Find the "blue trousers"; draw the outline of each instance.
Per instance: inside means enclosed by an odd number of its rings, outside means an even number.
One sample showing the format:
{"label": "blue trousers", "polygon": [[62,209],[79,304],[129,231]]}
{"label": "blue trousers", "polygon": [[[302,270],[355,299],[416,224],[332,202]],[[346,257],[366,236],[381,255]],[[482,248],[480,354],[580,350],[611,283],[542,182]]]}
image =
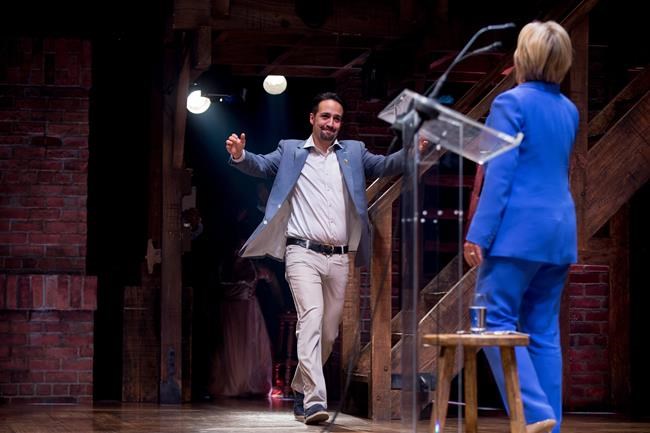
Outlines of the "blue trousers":
{"label": "blue trousers", "polygon": [[[559,327],[559,316],[561,295],[568,273],[569,265],[557,265],[505,257],[486,257],[480,267],[477,284],[477,293],[485,293],[487,302],[487,330],[516,330],[530,335],[530,344],[526,347],[516,347],[515,352],[518,368],[524,412],[527,424],[550,418],[556,419],[558,423],[552,433],[559,433],[562,414],[562,358]],[[484,350],[504,402],[507,408],[506,392],[499,348],[491,347]]]}

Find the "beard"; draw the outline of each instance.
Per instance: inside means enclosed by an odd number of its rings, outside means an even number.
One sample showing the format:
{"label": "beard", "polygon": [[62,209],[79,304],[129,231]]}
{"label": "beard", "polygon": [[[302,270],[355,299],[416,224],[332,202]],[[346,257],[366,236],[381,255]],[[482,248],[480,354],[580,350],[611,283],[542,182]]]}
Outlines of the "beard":
{"label": "beard", "polygon": [[337,133],[336,131],[333,131],[321,129],[319,134],[319,138],[322,140],[329,141],[333,141],[336,139]]}

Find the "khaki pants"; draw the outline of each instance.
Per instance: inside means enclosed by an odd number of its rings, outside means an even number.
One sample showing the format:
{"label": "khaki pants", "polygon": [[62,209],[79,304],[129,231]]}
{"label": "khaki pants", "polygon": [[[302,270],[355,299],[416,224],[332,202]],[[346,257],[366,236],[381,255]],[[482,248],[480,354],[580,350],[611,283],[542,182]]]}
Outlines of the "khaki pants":
{"label": "khaki pants", "polygon": [[342,314],[345,294],[348,278],[348,254],[324,255],[296,245],[289,245],[286,250],[285,260],[286,264],[286,277],[292,293],[298,318],[296,329],[298,364],[292,383],[293,390],[305,394],[304,405],[306,409],[318,403],[327,409],[327,394],[322,367],[331,353],[334,342],[338,335]]}

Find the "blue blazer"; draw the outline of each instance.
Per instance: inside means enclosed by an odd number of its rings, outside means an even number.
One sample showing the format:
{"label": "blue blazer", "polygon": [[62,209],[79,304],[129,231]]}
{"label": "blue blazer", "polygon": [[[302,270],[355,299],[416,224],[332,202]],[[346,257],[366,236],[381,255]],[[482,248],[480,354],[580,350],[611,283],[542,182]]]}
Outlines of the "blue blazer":
{"label": "blue blazer", "polygon": [[486,256],[510,257],[555,264],[569,264],[577,261],[577,243],[575,209],[569,186],[569,170],[570,156],[578,127],[578,112],[574,104],[560,92],[559,85],[543,82],[525,82],[512,89],[501,94],[493,102],[487,124],[493,128],[512,135],[523,131],[524,137],[520,146],[499,156],[488,162],[481,197],[467,235],[467,240],[477,244],[483,248]]}
{"label": "blue blazer", "polygon": [[[238,163],[230,162],[234,167],[247,174],[258,177],[275,179],[267,202],[264,219],[245,243],[240,252],[244,256],[270,256],[283,261],[286,243],[286,230],[290,214],[290,204],[288,199],[300,175],[310,150],[305,148],[305,140],[282,140],[275,151],[265,155],[259,155],[247,151],[244,160]],[[387,156],[373,154],[366,149],[362,141],[344,140],[335,147],[335,151],[347,189],[353,205],[353,214],[349,220],[352,224],[349,242],[350,250],[356,251],[356,266],[368,265],[370,260],[371,242],[371,235],[366,194],[366,177],[375,177],[395,175],[403,172],[403,150]]]}

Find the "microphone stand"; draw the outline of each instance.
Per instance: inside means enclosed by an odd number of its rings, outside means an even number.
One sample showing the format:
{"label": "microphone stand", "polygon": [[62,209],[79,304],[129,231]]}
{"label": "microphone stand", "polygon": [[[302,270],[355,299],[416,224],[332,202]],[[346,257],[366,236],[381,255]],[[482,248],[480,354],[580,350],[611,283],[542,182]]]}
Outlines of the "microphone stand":
{"label": "microphone stand", "polygon": [[[417,400],[419,391],[418,352],[417,342],[418,338],[418,297],[420,266],[419,262],[420,252],[420,239],[419,178],[420,152],[417,144],[406,150],[404,157],[411,160],[405,164],[402,188],[402,198],[410,194],[411,199],[402,200],[402,241],[410,243],[412,251],[406,255],[402,254],[403,260],[411,263],[404,263],[402,309],[402,391],[401,406],[402,423],[410,426],[415,432],[418,417]],[[390,148],[400,136],[405,149],[407,143],[411,143],[425,121],[438,118],[439,114],[435,99],[452,68],[461,61],[471,56],[491,50],[501,45],[500,41],[467,53],[475,41],[483,32],[512,28],[514,23],[488,26],[478,30],[437,81],[432,91],[413,98],[405,114],[395,119],[391,127],[394,131],[398,132]],[[406,260],[407,256],[413,260]]]}

